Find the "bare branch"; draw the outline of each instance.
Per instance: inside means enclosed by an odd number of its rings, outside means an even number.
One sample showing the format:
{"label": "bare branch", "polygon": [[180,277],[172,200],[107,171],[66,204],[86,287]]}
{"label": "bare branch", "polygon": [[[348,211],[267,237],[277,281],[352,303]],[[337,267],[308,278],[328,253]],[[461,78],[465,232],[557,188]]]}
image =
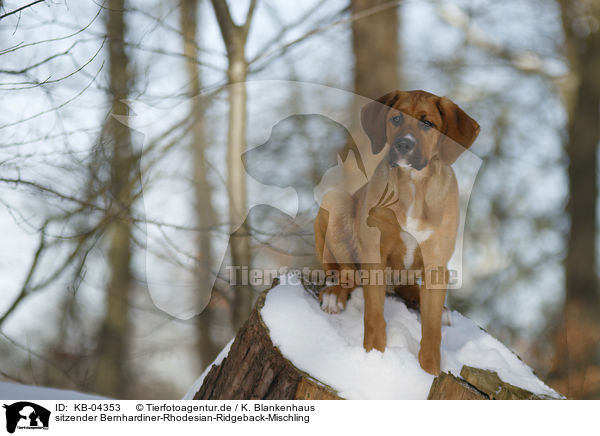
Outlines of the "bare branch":
{"label": "bare branch", "polygon": [[465,12],[456,5],[444,4],[436,2],[439,16],[448,24],[463,31],[466,43],[485,51],[498,58],[507,62],[518,71],[524,73],[537,75],[549,79],[558,79],[562,77],[550,74],[547,69],[543,59],[535,52],[528,50],[513,50],[496,43],[492,39],[487,37],[483,32],[471,19]]}
{"label": "bare branch", "polygon": [[82,33],[88,29],[96,20],[100,14],[103,8],[99,8],[95,16],[83,27],[71,34],[55,38],[41,40],[26,44],[20,43],[6,49],[0,50],[0,55],[2,55],[36,45],[45,44],[68,39]]}
{"label": "bare branch", "polygon": [[[293,22],[281,28],[280,28],[279,32],[275,35],[256,52],[263,53],[280,41],[282,40],[286,33],[302,24],[306,23],[312,15],[316,13],[322,6],[326,4],[325,2],[317,2],[316,6],[310,9]],[[341,10],[344,11],[349,8],[346,6]]]}
{"label": "bare branch", "polygon": [[32,2],[17,9],[0,16],[0,20],[17,13],[23,10],[31,7],[39,3],[45,2],[47,0],[37,0]]}
{"label": "bare branch", "polygon": [[4,333],[0,331],[0,336],[17,348],[18,348],[25,352],[30,356],[36,357],[38,359],[42,362],[54,368],[60,372],[69,381],[75,386],[81,388],[82,386],[72,378],[70,374],[69,374],[54,362],[42,355],[33,351],[29,348],[19,343]]}
{"label": "bare branch", "polygon": [[[53,112],[57,112],[68,104],[80,97],[96,80],[103,68],[104,63],[103,61],[98,70],[87,85],[79,92],[73,97],[54,107],[50,109],[39,112],[29,117],[21,119],[21,120],[6,124],[0,126],[0,130],[1,129],[14,126],[31,120],[46,114]],[[83,71],[84,65],[81,68],[74,72],[70,73],[67,77],[77,73],[78,72]],[[45,83],[50,83],[55,81],[48,81]],[[34,86],[39,86],[44,83],[39,84]],[[2,91],[6,91],[6,89],[2,89]]]}
{"label": "bare branch", "polygon": [[31,265],[28,272],[19,294],[8,309],[6,311],[2,317],[0,317],[0,329],[4,322],[11,314],[15,310],[19,304],[28,294],[29,286],[40,259],[42,253],[45,247],[45,230],[48,223],[46,222],[42,227],[40,231],[40,240]]}
{"label": "bare branch", "polygon": [[235,36],[235,32],[236,26],[231,16],[226,0],[211,0],[220,30],[228,52],[229,54],[234,50],[233,43]]}
{"label": "bare branch", "polygon": [[[295,39],[287,43],[275,48],[270,51],[264,51],[260,53],[248,62],[249,65],[270,57],[281,54],[286,51],[291,47],[315,35],[322,33],[335,27],[344,24],[365,18],[388,9],[398,6],[403,0],[392,0],[392,1],[364,10],[358,13],[352,14],[348,17],[342,18],[315,28],[309,31]],[[260,70],[261,66],[253,70],[255,71]],[[347,8],[342,9],[346,10]]]}
{"label": "bare branch", "polygon": [[251,0],[247,14],[245,22],[242,27],[242,36],[243,40],[246,40],[250,27],[253,17],[254,12],[256,8],[256,5],[257,1],[255,0]]}
{"label": "bare branch", "polygon": [[89,208],[95,210],[104,211],[104,209],[92,203],[60,192],[50,187],[42,185],[38,183],[28,180],[23,179],[19,177],[20,178],[0,178],[0,183],[19,185],[27,186],[43,193],[49,194],[63,200],[69,201]]}

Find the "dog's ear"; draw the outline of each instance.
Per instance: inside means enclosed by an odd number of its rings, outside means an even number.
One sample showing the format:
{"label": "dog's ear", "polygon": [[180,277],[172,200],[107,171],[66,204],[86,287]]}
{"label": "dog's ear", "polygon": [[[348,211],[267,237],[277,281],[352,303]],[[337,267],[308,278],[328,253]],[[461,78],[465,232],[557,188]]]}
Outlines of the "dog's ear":
{"label": "dog's ear", "polygon": [[373,154],[378,154],[383,148],[386,142],[386,121],[388,112],[400,98],[402,94],[401,91],[396,90],[386,94],[378,99],[363,106],[361,110],[361,123],[364,130],[371,142],[371,146]]}
{"label": "dog's ear", "polygon": [[442,116],[444,125],[442,131],[443,135],[440,140],[439,147],[439,156],[442,161],[449,165],[455,162],[462,152],[471,146],[479,134],[480,128],[479,124],[448,98],[442,97],[437,104],[439,110]]}

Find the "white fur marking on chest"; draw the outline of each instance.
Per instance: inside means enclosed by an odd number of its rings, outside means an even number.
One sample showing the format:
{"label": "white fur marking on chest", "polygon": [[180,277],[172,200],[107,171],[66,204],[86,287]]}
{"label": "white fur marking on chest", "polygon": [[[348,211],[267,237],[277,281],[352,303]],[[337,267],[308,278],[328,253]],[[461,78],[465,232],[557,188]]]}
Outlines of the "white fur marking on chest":
{"label": "white fur marking on chest", "polygon": [[412,194],[412,204],[407,208],[406,221],[403,227],[403,232],[399,235],[403,241],[406,248],[406,252],[404,258],[404,264],[405,268],[411,268],[414,262],[414,252],[418,246],[428,239],[432,232],[432,229],[422,229],[422,221],[418,218],[414,216],[414,209],[416,189],[414,182],[407,185],[410,189]]}

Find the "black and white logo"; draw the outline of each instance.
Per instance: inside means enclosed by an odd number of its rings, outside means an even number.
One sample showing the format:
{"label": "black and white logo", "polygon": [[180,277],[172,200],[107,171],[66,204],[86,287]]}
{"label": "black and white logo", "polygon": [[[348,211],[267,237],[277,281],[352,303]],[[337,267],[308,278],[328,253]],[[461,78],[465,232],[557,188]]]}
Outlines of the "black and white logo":
{"label": "black and white logo", "polygon": [[9,433],[14,433],[16,429],[48,429],[50,416],[51,412],[45,408],[30,402],[23,401],[4,406],[6,415],[6,428]]}

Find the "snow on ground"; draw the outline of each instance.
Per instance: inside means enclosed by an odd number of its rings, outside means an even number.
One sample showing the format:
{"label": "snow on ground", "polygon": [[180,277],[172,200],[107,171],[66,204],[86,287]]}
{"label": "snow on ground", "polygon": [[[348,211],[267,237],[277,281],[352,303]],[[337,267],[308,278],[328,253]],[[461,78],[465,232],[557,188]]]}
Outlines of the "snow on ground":
{"label": "snow on ground", "polygon": [[193,384],[189,389],[182,399],[183,400],[192,400],[195,395],[199,390],[206,376],[214,364],[215,365],[219,365],[224,359],[228,354],[234,339],[232,339],[223,349],[218,355],[212,363],[208,366],[197,380]]}
{"label": "snow on ground", "polygon": [[[287,285],[276,286],[269,292],[261,314],[270,331],[273,342],[295,366],[335,389],[343,397],[349,399],[426,399],[434,377],[420,368],[417,358],[421,334],[421,330],[418,313],[409,309],[400,301],[387,297],[385,304],[385,317],[387,324],[387,347],[384,353],[375,350],[368,353],[363,349],[363,313],[364,301],[361,289],[355,289],[345,311],[335,315],[327,314],[320,309],[318,302],[305,291],[302,285]],[[463,365],[496,371],[502,380],[540,395],[561,397],[535,376],[532,370],[505,346],[458,312],[452,311],[451,316],[452,326],[442,326],[441,370],[458,376]]]}
{"label": "snow on ground", "polygon": [[0,400],[106,400],[107,398],[91,394],[87,394],[74,391],[35,386],[4,382],[0,382]]}

